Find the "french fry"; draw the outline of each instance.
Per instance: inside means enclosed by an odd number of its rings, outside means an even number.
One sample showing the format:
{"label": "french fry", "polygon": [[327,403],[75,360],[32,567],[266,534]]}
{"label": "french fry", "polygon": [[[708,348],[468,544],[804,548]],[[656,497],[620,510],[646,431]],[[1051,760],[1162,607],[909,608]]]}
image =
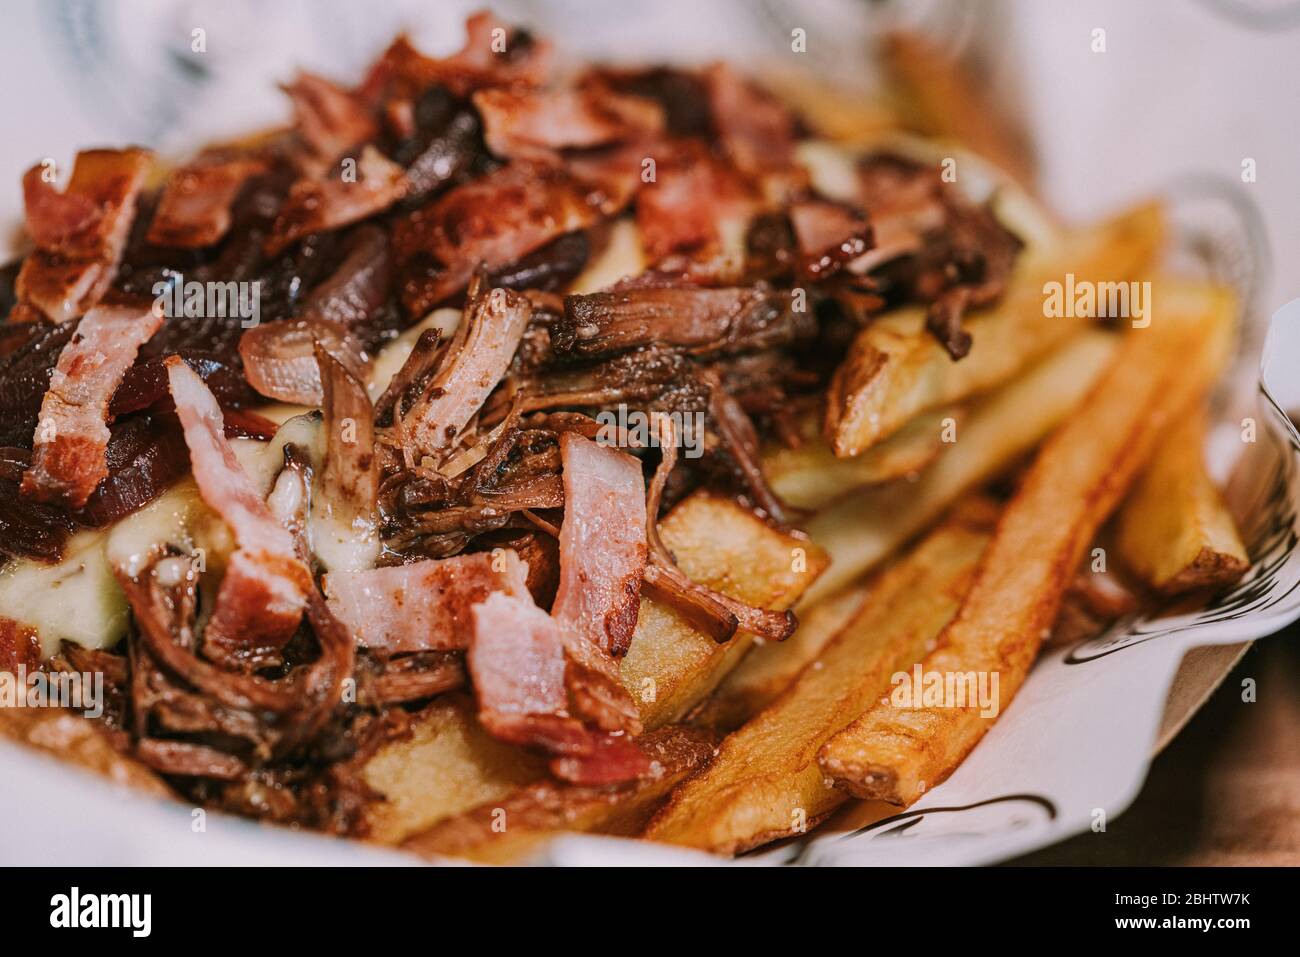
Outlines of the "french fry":
{"label": "french fry", "polygon": [[1026,366],[1077,332],[1087,318],[1045,317],[1043,285],[1074,274],[1076,283],[1125,281],[1145,272],[1160,247],[1164,233],[1163,216],[1158,205],[1146,205],[1098,225],[1070,233],[1056,247],[1022,256],[1003,300],[994,308],[974,315],[964,324],[974,342],[968,355],[956,363],[925,329],[924,309],[908,308],[879,317],[860,333],[834,376],[828,390],[825,429],[828,441],[837,457],[854,457],[893,433],[921,412],[953,403],[1006,382]]}
{"label": "french fry", "polygon": [[362,780],[385,799],[368,803],[363,811],[363,830],[368,839],[385,844],[396,844],[446,818],[502,797],[545,774],[545,762],[524,750],[495,740],[479,724],[473,702],[467,696],[451,695],[439,698],[417,717],[412,735],[385,745],[367,762]]}
{"label": "french fry", "polygon": [[988,677],[994,707],[953,702],[912,708],[887,702],[873,707],[825,744],[819,756],[820,768],[853,796],[907,806],[947,777],[1012,701],[1051,627],[1082,553],[1161,440],[1164,432],[1208,390],[1231,335],[1232,299],[1220,290],[1169,285],[1161,291],[1150,328],[1130,332],[1113,363],[1082,405],[1041,450],[1003,516],[966,600],[920,667],[923,675]]}
{"label": "french fry", "polygon": [[1226,585],[1238,579],[1249,568],[1249,559],[1234,522],[1220,494],[1206,472],[1203,452],[1207,421],[1202,408],[1182,422],[1164,440],[1117,515],[1116,544],[1121,561],[1147,585],[1168,596],[1200,588]]}
{"label": "french fry", "polygon": [[769,484],[781,499],[797,508],[818,509],[849,492],[865,487],[879,484],[917,472],[930,463],[943,449],[943,432],[949,422],[959,425],[963,416],[962,409],[954,408],[920,414],[890,437],[852,458],[840,458],[834,455],[822,436],[816,418],[810,417],[800,424],[805,443],[796,448],[769,445],[762,458],[762,469]]}
{"label": "french fry", "polygon": [[801,616],[798,630],[784,642],[766,642],[755,647],[723,680],[716,691],[690,718],[692,723],[724,731],[734,730],[771,702],[792,683],[807,664],[815,659],[826,645],[859,610],[872,589],[870,583],[860,583],[849,587],[819,603]]}
{"label": "french fry", "polygon": [[701,729],[670,725],[641,737],[640,743],[655,763],[656,772],[652,778],[621,787],[581,787],[547,779],[525,786],[498,801],[493,801],[447,820],[403,842],[403,848],[428,858],[457,857],[485,863],[503,864],[520,861],[547,840],[565,832],[583,832],[627,836],[636,835],[673,788],[707,764],[716,746],[715,736]]}
{"label": "french fry", "polygon": [[1033,447],[1078,405],[1114,353],[1119,337],[1090,329],[978,404],[957,434],[957,440],[913,482],[899,481],[849,496],[814,517],[806,528],[813,540],[831,556],[831,566],[804,595],[801,608],[811,607],[872,568],[937,517],[964,492],[992,478]]}
{"label": "french fry", "polygon": [[[545,763],[522,749],[496,741],[483,731],[467,698],[452,696],[436,701],[417,718],[413,736],[384,745],[367,764],[362,779],[383,798],[366,806],[362,826],[372,840],[392,844],[483,803],[498,800],[543,776]],[[789,608],[828,563],[822,551],[807,540],[772,528],[732,500],[698,493],[681,502],[660,523],[660,534],[683,570],[694,579],[742,600],[776,609]],[[642,599],[639,622],[629,651],[622,662],[622,679],[641,706],[643,722],[649,731],[675,720],[702,700],[753,645],[752,636],[740,633],[724,644],[695,629],[672,609],[653,600]]]}
{"label": "french fry", "polygon": [[[776,530],[731,500],[698,492],[677,505],[660,524],[660,535],[676,557],[679,567],[693,580],[752,605],[778,610],[788,609],[828,565],[824,552],[805,538]],[[671,608],[650,599],[642,599],[639,621],[629,651],[620,664],[623,682],[640,706],[643,723],[648,730],[680,719],[716,688],[717,684],[753,647],[753,636],[740,632],[722,644],[697,629]]]}
{"label": "french fry", "polygon": [[647,838],[724,853],[735,853],[815,825],[845,799],[845,795],[828,786],[815,758],[821,745],[879,698],[889,686],[891,675],[918,660],[958,607],[989,536],[990,523],[956,519],[943,525],[884,574],[859,612],[782,696],[724,741],[709,768],[677,789],[644,833]]}

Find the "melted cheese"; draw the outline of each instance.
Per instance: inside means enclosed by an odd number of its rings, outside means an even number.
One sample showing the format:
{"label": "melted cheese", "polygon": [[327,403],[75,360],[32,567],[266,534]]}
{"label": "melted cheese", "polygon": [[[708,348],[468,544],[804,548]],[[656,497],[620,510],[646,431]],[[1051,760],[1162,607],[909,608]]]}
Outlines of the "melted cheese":
{"label": "melted cheese", "polygon": [[104,530],[82,531],[68,541],[63,562],[52,565],[32,560],[17,560],[0,569],[0,616],[7,617],[36,630],[44,658],[58,652],[60,642],[65,640],[90,648],[112,647],[125,634],[128,617],[127,602],[114,576],[105,552],[107,534]]}
{"label": "melted cheese", "polygon": [[605,246],[574,280],[569,291],[576,294],[586,294],[607,288],[625,277],[638,275],[646,270],[647,263],[639,233],[634,221],[629,218],[621,218],[611,225]]}
{"label": "melted cheese", "polygon": [[461,313],[460,309],[442,308],[433,311],[419,323],[406,330],[378,353],[370,366],[366,385],[367,391],[372,401],[376,401],[408,358],[421,334],[428,329],[435,328],[439,330],[444,341],[453,334],[460,321]]}

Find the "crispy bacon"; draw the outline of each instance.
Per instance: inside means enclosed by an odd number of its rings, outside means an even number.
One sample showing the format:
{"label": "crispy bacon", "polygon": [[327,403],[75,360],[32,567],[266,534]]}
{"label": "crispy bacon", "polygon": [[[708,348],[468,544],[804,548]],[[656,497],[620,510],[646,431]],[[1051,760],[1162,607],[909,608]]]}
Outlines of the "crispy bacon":
{"label": "crispy bacon", "polygon": [[229,525],[239,549],[233,554],[217,595],[215,609],[204,635],[205,653],[215,661],[258,665],[271,657],[296,630],[312,585],[310,575],[297,557],[293,536],[277,521],[240,464],[224,434],[223,417],[215,398],[198,375],[177,357],[167,359],[168,384],[184,431],[195,479],[203,499]]}
{"label": "crispy bacon", "polygon": [[552,49],[548,42],[538,40],[518,30],[513,30],[488,11],[480,11],[467,18],[465,46],[454,55],[440,59],[426,56],[413,47],[406,36],[399,37],[374,66],[362,89],[371,94],[398,83],[408,92],[417,92],[433,85],[445,86],[458,97],[465,97],[478,89],[500,86],[540,86],[549,75]]}
{"label": "crispy bacon", "polygon": [[473,625],[470,609],[495,592],[527,596],[526,579],[528,568],[511,549],[502,549],[493,553],[481,552],[390,567],[326,574],[322,583],[331,611],[351,631],[358,645],[389,655],[421,651],[464,649],[470,646]]}
{"label": "crispy bacon", "polygon": [[755,175],[789,170],[793,165],[796,129],[795,118],[781,102],[748,81],[727,64],[718,62],[704,72],[714,127],[736,166],[748,174]]}
{"label": "crispy bacon", "polygon": [[451,446],[470,419],[488,397],[506,371],[531,317],[531,305],[525,297],[504,289],[483,289],[469,300],[448,355],[420,397],[402,418],[402,426],[412,447],[420,454],[436,456]]}
{"label": "crispy bacon", "polygon": [[311,151],[316,173],[324,170],[348,150],[373,138],[378,131],[376,122],[359,98],[320,76],[301,70],[293,82],[282,87],[292,100],[296,129]]}
{"label": "crispy bacon", "polygon": [[96,303],[112,283],[131,228],[137,199],[151,164],[151,154],[141,149],[101,150],[80,151],[66,189],[61,195],[47,179],[46,166],[36,165],[23,176],[28,229],[38,247],[25,260],[16,282],[17,298],[39,309],[56,324],[80,315]]}
{"label": "crispy bacon", "polygon": [[347,170],[336,170],[324,178],[304,178],[293,184],[265,245],[267,256],[277,255],[292,243],[312,233],[331,230],[359,221],[387,209],[405,195],[407,185],[404,171],[372,146],[366,145],[356,162],[355,179],[346,176]]}
{"label": "crispy bacon", "polygon": [[565,496],[565,516],[560,532],[561,577],[553,612],[558,621],[611,656],[622,656],[628,647],[638,618],[640,581],[647,557],[645,501],[645,489],[639,461],[626,453],[600,445],[571,431],[560,436]]}
{"label": "crispy bacon", "polygon": [[590,86],[581,89],[529,90],[488,89],[477,92],[472,99],[483,119],[487,146],[499,157],[552,159],[558,150],[591,148],[656,135],[664,129],[663,110],[652,101]]}
{"label": "crispy bacon", "polygon": [[494,591],[471,608],[474,629],[467,660],[484,725],[496,735],[529,744],[530,730],[523,727],[532,717],[556,718],[558,723],[569,724],[570,735],[578,741],[585,737],[585,729],[566,715],[568,695],[565,684],[564,644],[559,624],[534,604],[529,596]]}
{"label": "crispy bacon", "polygon": [[563,779],[586,784],[606,784],[635,779],[650,772],[650,762],[627,734],[602,732],[587,727],[569,714],[566,645],[561,626],[527,597],[496,592],[473,608],[474,636],[466,659],[478,699],[480,723],[494,736],[513,743],[538,748],[553,756],[551,771]]}
{"label": "crispy bacon", "polygon": [[453,190],[398,222],[392,235],[395,253],[406,266],[402,299],[409,313],[419,316],[464,287],[476,268],[483,264],[490,272],[517,260],[565,234],[589,227],[599,215],[581,184],[563,169],[529,162],[514,162]]}
{"label": "crispy bacon", "polygon": [[147,234],[147,241],[155,245],[194,248],[210,246],[225,236],[232,223],[231,207],[249,179],[266,171],[267,163],[252,157],[204,157],[172,173],[164,187]]}
{"label": "crispy bacon", "polygon": [[35,630],[12,619],[0,615],[0,673],[17,674],[21,667],[33,672],[40,667],[42,660],[41,646]]}
{"label": "crispy bacon", "polygon": [[826,278],[864,254],[872,248],[872,229],[867,220],[857,212],[839,204],[820,200],[809,200],[792,204],[789,213],[799,250],[799,257],[796,267],[800,276],[813,281]]}
{"label": "crispy bacon", "polygon": [[698,355],[786,345],[815,331],[815,323],[810,310],[794,311],[790,293],[761,284],[750,287],[707,289],[681,285],[633,285],[625,289],[566,297],[564,315],[551,329],[551,344],[556,354],[586,357],[606,356],[648,345],[670,346]]}
{"label": "crispy bacon", "polygon": [[692,140],[673,143],[657,153],[654,181],[643,184],[637,198],[637,223],[648,260],[665,271],[695,273],[723,276],[738,273],[743,265],[744,237],[751,219],[759,207],[759,198],[751,187],[734,169],[710,154],[702,142]]}
{"label": "crispy bacon", "polygon": [[94,308],[83,317],[71,341],[61,353],[42,404],[34,439],[32,465],[23,477],[22,493],[41,502],[59,502],[79,509],[108,472],[106,454],[111,433],[106,423],[110,401],[126,370],[134,363],[138,350],[162,325],[162,312],[151,308],[107,306]]}
{"label": "crispy bacon", "polygon": [[645,489],[638,460],[614,448],[603,447],[574,431],[560,435],[566,513],[559,533],[560,581],[551,613],[563,630],[567,663],[566,679],[575,711],[603,730],[640,733],[638,708],[621,682],[614,658],[627,653],[638,618],[641,581],[647,558]]}

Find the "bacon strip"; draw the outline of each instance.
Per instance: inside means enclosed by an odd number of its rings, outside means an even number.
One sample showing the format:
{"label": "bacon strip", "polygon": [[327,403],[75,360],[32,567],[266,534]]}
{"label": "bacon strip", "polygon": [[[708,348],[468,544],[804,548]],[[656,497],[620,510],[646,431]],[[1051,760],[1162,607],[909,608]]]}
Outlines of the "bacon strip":
{"label": "bacon strip", "polygon": [[638,616],[640,583],[647,558],[645,489],[639,461],[626,453],[599,444],[574,432],[565,432],[560,438],[565,498],[565,514],[559,537],[561,573],[553,614],[557,621],[609,655],[622,656],[629,646]]}
{"label": "bacon strip", "polygon": [[358,97],[317,75],[301,70],[293,82],[282,87],[292,100],[296,129],[311,150],[320,166],[327,167],[349,149],[374,138],[378,131],[375,121]]}
{"label": "bacon strip", "polygon": [[80,315],[93,306],[113,282],[134,216],[136,201],[151,165],[151,154],[141,149],[80,151],[66,190],[61,194],[45,178],[45,166],[35,165],[24,175],[24,194],[28,229],[38,247],[25,260],[14,287],[19,299],[37,308],[56,324]]}
{"label": "bacon strip", "polygon": [[202,157],[195,162],[173,173],[165,184],[147,235],[147,241],[155,245],[200,248],[214,244],[228,232],[232,221],[231,207],[246,182],[267,169],[265,161],[248,157],[227,159]]}
{"label": "bacon strip", "polygon": [[567,713],[568,701],[566,645],[561,626],[526,597],[495,592],[473,608],[474,636],[466,659],[478,699],[480,722],[495,738],[540,749],[554,756],[550,770],[563,779],[586,784],[605,784],[634,779],[650,772],[649,760],[628,735],[605,733],[588,728]]}
{"label": "bacon strip", "polygon": [[513,550],[504,549],[494,553],[479,552],[442,559],[430,559],[405,565],[350,572],[330,572],[321,580],[331,611],[352,632],[358,645],[391,655],[421,651],[464,649],[470,646],[473,633],[472,607],[497,592],[527,597],[526,576],[529,569]]}
{"label": "bacon strip", "polygon": [[480,11],[470,16],[466,23],[466,43],[462,50],[449,57],[439,59],[426,56],[417,50],[405,36],[399,37],[374,66],[362,89],[365,94],[375,96],[395,81],[406,87],[409,96],[435,84],[445,86],[458,97],[466,97],[475,90],[494,86],[539,86],[545,82],[550,71],[552,48],[550,43],[529,37],[511,29],[488,11]]}
{"label": "bacon strip", "polygon": [[326,178],[307,178],[299,180],[292,186],[265,245],[266,255],[276,255],[297,240],[312,233],[335,229],[359,221],[386,209],[405,195],[407,186],[404,170],[368,144],[363,149],[356,165],[356,181],[343,179],[341,171],[334,171]]}
{"label": "bacon strip", "polygon": [[597,147],[660,133],[665,125],[663,109],[653,101],[591,86],[583,89],[524,91],[505,89],[482,90],[474,95],[473,101],[483,118],[486,144],[499,157],[552,159],[556,150]]}
{"label": "bacon strip", "polygon": [[240,464],[224,433],[223,417],[218,403],[201,378],[177,356],[166,359],[169,387],[189,450],[192,469],[201,497],[229,526],[239,547],[230,560],[217,595],[215,609],[204,635],[205,654],[219,662],[257,664],[267,660],[297,629],[312,585],[310,574],[298,558],[292,534],[278,522]]}
{"label": "bacon strip", "polygon": [[872,248],[872,229],[867,220],[856,212],[839,204],[817,200],[811,200],[793,204],[788,211],[800,253],[797,268],[802,277],[812,280],[823,279],[860,257]]}
{"label": "bacon strip", "polygon": [[795,118],[780,101],[748,82],[728,64],[718,62],[704,72],[714,126],[736,166],[746,173],[753,175],[787,169],[793,164],[796,126]]}
{"label": "bacon strip", "polygon": [[510,163],[477,180],[458,187],[398,222],[393,233],[393,248],[403,262],[421,269],[406,278],[402,301],[410,314],[421,314],[465,287],[473,272],[481,265],[492,271],[513,262],[567,233],[587,228],[595,222],[599,214],[583,185],[562,169],[523,161]]}
{"label": "bacon strip", "polygon": [[506,371],[531,317],[531,305],[525,297],[504,289],[494,289],[476,294],[468,303],[450,355],[401,421],[409,442],[421,454],[436,455],[452,445],[460,432],[487,398]]}
{"label": "bacon strip", "polygon": [[655,180],[641,186],[637,201],[637,224],[648,260],[666,271],[697,272],[705,276],[738,273],[743,266],[744,240],[749,223],[759,206],[759,197],[735,170],[709,153],[700,141],[682,141],[658,153]]}
{"label": "bacon strip", "polygon": [[140,347],[153,336],[164,320],[161,311],[126,307],[94,307],[82,318],[73,337],[61,353],[42,403],[34,439],[32,464],[23,476],[22,493],[38,501],[59,502],[77,509],[84,505],[108,471],[106,455],[111,434],[107,422],[110,401],[127,369],[133,364]]}

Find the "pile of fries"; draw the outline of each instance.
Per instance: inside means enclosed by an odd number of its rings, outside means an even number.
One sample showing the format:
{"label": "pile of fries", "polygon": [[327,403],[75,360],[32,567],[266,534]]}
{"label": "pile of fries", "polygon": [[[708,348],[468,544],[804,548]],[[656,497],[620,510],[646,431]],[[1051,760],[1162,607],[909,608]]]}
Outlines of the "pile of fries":
{"label": "pile of fries", "polygon": [[[1223,587],[1243,574],[1248,560],[1234,523],[1205,469],[1206,402],[1233,349],[1237,308],[1231,291],[1159,271],[1167,227],[1159,204],[1147,204],[1083,228],[1039,230],[1002,302],[968,320],[975,346],[963,361],[952,362],[913,309],[886,315],[861,331],[833,384],[822,421],[808,421],[800,447],[769,449],[763,469],[782,498],[810,514],[807,540],[775,529],[728,500],[697,492],[665,519],[662,533],[688,575],[724,593],[773,609],[797,608],[802,625],[789,641],[760,645],[743,633],[721,645],[651,598],[643,598],[638,629],[621,674],[639,705],[658,772],[649,780],[615,790],[560,785],[476,727],[469,702],[449,699],[427,713],[415,736],[392,743],[371,760],[365,778],[387,801],[374,803],[367,825],[372,839],[435,859],[450,856],[493,862],[522,861],[552,836],[575,832],[633,836],[730,855],[807,832],[850,800],[865,799],[904,809],[944,781],[1009,707],[1046,641],[1078,639],[1078,616],[1061,613],[1090,590],[1089,577],[1122,568],[1138,601]],[[1045,286],[1070,275],[1077,284],[1150,281],[1148,313],[1141,323],[1090,314],[1062,319],[1045,314]],[[899,675],[936,675],[946,688],[991,677],[992,701],[898,700]]]}

